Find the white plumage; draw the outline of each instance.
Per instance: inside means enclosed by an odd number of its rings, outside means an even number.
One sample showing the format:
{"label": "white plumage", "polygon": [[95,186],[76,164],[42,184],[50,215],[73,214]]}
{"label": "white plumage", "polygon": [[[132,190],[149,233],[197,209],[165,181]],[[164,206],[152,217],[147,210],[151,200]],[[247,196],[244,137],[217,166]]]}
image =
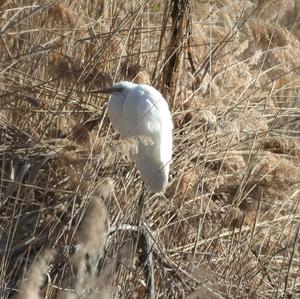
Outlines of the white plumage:
{"label": "white plumage", "polygon": [[[173,127],[171,115],[168,105],[161,93],[151,86],[142,84],[136,84],[125,81],[113,84],[112,88],[102,90],[102,92],[108,92],[112,94],[108,104],[108,116],[112,123],[113,128],[119,132],[122,138],[131,137],[136,137],[138,140],[138,150],[135,162],[143,180],[152,191],[157,193],[165,191],[168,183],[168,177],[170,164],[172,156],[172,131]],[[146,144],[142,136],[151,138],[152,144]]]}

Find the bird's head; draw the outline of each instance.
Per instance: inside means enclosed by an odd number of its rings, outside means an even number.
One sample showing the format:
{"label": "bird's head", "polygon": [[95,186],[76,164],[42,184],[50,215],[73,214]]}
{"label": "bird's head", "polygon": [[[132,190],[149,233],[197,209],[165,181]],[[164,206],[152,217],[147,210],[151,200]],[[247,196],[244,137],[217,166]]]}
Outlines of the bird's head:
{"label": "bird's head", "polygon": [[103,93],[114,94],[121,93],[125,95],[137,85],[133,83],[126,81],[120,81],[122,82],[115,83],[110,87],[105,88],[91,91],[91,93]]}

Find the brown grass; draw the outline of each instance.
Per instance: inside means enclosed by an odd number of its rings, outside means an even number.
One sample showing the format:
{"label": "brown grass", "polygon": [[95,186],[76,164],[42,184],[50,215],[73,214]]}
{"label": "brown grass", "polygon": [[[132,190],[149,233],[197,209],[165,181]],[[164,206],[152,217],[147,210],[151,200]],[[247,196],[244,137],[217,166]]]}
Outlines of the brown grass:
{"label": "brown grass", "polygon": [[[299,268],[299,186],[300,144],[299,140],[300,94],[299,85],[300,81],[299,0],[272,0],[150,1],[12,1],[0,1],[0,98],[0,138],[1,176],[0,227],[0,298],[39,298],[298,298],[300,293]],[[164,196],[152,194],[143,188],[140,177],[130,158],[135,147],[135,140],[119,140],[106,117],[106,97],[90,92],[121,80],[152,84],[162,92],[169,102],[174,122],[174,151],[169,186]],[[57,253],[54,259],[50,253],[53,249]],[[144,200],[144,214],[140,208]]]}

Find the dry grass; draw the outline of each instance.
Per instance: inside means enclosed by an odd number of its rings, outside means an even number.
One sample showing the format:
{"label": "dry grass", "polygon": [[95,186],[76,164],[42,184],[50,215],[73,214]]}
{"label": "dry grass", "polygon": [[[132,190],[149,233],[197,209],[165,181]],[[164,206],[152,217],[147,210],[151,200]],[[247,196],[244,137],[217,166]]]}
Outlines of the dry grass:
{"label": "dry grass", "polygon": [[[1,30],[0,49],[0,121],[1,189],[0,214],[0,298],[7,298],[150,298],[300,298],[299,263],[299,243],[300,87],[299,0],[285,0],[143,1],[90,1],[11,1],[0,1]],[[145,190],[129,155],[135,142],[120,140],[112,130],[106,116],[106,98],[89,92],[123,79],[152,84],[161,90],[171,106],[175,128],[174,135],[174,157],[171,169],[171,181],[165,196],[154,195]],[[145,202],[144,215],[140,208],[141,198]]]}
{"label": "dry grass", "polygon": [[23,284],[22,288],[17,297],[19,299],[39,299],[43,297],[40,294],[40,289],[43,287],[44,283],[45,276],[48,272],[48,267],[49,263],[53,260],[55,254],[56,253],[51,250],[47,249],[49,250],[45,250],[41,256],[39,256],[38,260],[34,262],[27,278],[23,283]]}

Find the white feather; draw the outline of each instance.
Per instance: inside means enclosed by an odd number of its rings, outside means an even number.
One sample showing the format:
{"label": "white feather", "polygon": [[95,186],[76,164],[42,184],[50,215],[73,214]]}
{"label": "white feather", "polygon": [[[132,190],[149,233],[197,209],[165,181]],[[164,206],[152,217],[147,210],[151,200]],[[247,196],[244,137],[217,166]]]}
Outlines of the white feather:
{"label": "white feather", "polygon": [[[167,103],[159,91],[148,85],[140,85],[124,81],[113,85],[111,98],[108,103],[108,115],[112,123],[114,129],[120,132],[121,137],[138,137],[138,151],[136,157],[136,165],[141,174],[141,177],[149,188],[154,192],[164,192],[168,183],[168,177],[170,164],[172,156],[172,133],[173,125],[170,111]],[[147,144],[143,141],[142,136],[151,138],[153,144]]]}

